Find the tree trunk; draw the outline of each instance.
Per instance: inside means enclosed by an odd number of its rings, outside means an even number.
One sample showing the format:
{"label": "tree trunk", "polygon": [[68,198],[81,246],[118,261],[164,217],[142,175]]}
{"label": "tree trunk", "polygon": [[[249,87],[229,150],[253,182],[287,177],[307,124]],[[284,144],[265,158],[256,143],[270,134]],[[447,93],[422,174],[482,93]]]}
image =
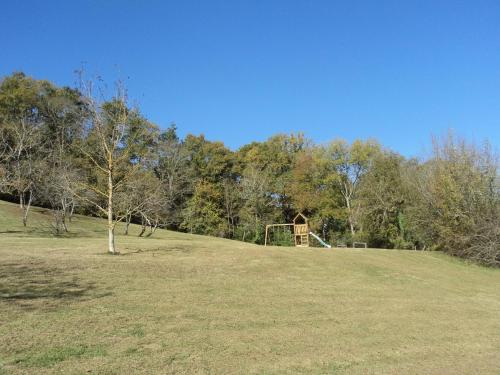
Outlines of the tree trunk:
{"label": "tree trunk", "polygon": [[149,235],[153,235],[158,227],[159,223],[158,225],[158,222],[155,221],[153,225],[151,226],[150,231],[151,229],[151,234]]}
{"label": "tree trunk", "polygon": [[23,193],[21,194],[20,203],[21,207],[23,211],[23,218],[22,216],[23,226],[26,227],[27,225],[27,221],[28,215],[32,200],[32,196],[33,198],[31,191],[29,191],[29,198],[27,202],[25,200],[25,194]]}
{"label": "tree trunk", "polygon": [[26,223],[24,219],[25,215],[24,214],[24,193],[21,193],[19,199],[19,206],[22,212],[22,216],[23,226],[25,226],[26,228]]}
{"label": "tree trunk", "polygon": [[71,203],[70,207],[71,207],[69,212],[68,219],[70,223],[71,223],[74,211],[75,205],[74,203]]}
{"label": "tree trunk", "polygon": [[116,253],[115,248],[114,224],[113,221],[113,189],[112,172],[112,168],[110,165],[108,176],[108,208],[107,212],[108,220],[108,251],[111,255]]}
{"label": "tree trunk", "polygon": [[65,232],[68,232],[68,228],[66,224],[66,215],[63,210],[62,217],[62,225]]}
{"label": "tree trunk", "polygon": [[149,225],[150,231],[148,235],[147,236],[147,237],[151,237],[155,232],[158,226],[159,225],[157,221],[153,221],[155,222],[150,222]]}
{"label": "tree trunk", "polygon": [[108,252],[113,255],[116,254],[115,249],[114,226],[113,228],[112,224],[110,227],[108,223]]}
{"label": "tree trunk", "polygon": [[146,229],[146,222],[144,218],[145,217],[141,215],[141,231],[138,236],[141,237],[144,233]]}
{"label": "tree trunk", "polygon": [[347,197],[345,197],[347,209],[348,211],[348,219],[351,233],[354,237],[355,234],[354,223],[353,224],[352,211],[350,201],[351,200]]}
{"label": "tree trunk", "polygon": [[127,216],[126,214],[125,221],[126,219],[125,226],[124,235],[128,235],[129,231],[129,227],[131,220],[131,216],[133,215],[129,214]]}
{"label": "tree trunk", "polygon": [[60,208],[61,216],[61,223],[65,232],[68,232],[68,229],[66,224],[66,220],[68,209],[67,203],[65,199],[61,199],[61,210]]}

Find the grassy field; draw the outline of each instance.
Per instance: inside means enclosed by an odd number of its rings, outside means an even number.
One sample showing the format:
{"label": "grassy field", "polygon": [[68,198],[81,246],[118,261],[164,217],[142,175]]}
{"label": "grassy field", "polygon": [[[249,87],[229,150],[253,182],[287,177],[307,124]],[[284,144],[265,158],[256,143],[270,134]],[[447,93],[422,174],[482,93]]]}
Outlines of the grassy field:
{"label": "grassy field", "polygon": [[22,227],[17,206],[0,201],[0,373],[129,374],[175,373],[198,374],[296,374],[500,374],[500,271],[474,266],[438,253],[379,250],[267,248],[234,241],[162,231],[149,238],[118,236],[117,243],[122,256],[105,255],[106,246],[104,221],[78,216],[71,225],[71,234],[62,239],[50,236],[49,214],[40,209],[33,211],[27,231]]}

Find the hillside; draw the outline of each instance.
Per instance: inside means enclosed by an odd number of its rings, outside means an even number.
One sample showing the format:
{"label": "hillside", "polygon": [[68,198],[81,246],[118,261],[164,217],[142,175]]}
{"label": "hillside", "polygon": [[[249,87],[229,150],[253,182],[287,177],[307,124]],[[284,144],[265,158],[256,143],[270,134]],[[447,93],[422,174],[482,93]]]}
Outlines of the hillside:
{"label": "hillside", "polygon": [[335,373],[362,374],[497,374],[500,367],[500,271],[469,264],[438,253],[388,250],[317,249],[264,247],[234,241],[160,230],[151,238],[137,238],[138,228],[133,227],[129,236],[117,236],[117,246],[122,256],[107,256],[104,220],[77,216],[70,225],[70,235],[57,239],[50,234],[50,213],[35,207],[26,230],[22,227],[17,205],[0,201],[0,373],[120,374],[125,373],[244,373],[271,374],[294,373],[329,374]]}

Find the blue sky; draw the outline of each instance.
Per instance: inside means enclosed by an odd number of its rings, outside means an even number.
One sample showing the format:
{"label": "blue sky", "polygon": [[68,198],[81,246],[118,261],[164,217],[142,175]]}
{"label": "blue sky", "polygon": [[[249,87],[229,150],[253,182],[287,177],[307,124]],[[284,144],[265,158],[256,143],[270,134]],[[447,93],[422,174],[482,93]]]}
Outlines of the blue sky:
{"label": "blue sky", "polygon": [[131,96],[151,120],[164,128],[175,121],[181,135],[203,133],[211,140],[221,140],[233,149],[253,140],[263,140],[274,133],[302,131],[319,144],[340,136],[348,140],[374,137],[387,146],[405,155],[420,155],[428,145],[431,134],[443,135],[450,128],[459,134],[477,142],[487,138],[500,149],[500,1],[291,1],[256,0],[250,1],[5,1],[0,7],[0,31],[3,39],[0,54],[0,76],[21,70],[32,76],[51,80],[61,85],[73,85],[76,79],[73,71],[83,65],[90,75],[99,74],[110,83],[118,77],[125,78]]}

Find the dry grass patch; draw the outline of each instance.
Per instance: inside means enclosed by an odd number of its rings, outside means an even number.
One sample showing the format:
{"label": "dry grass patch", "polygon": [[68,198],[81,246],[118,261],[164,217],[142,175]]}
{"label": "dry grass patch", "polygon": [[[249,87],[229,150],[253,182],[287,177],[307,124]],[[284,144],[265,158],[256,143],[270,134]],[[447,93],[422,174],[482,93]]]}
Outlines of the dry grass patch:
{"label": "dry grass patch", "polygon": [[[77,218],[71,227],[75,237],[55,238],[44,232],[25,234],[0,206],[0,222],[5,230],[0,239],[0,367],[6,373],[44,374],[55,373],[76,374],[167,373],[342,374],[498,374],[500,345],[500,271],[467,264],[437,253],[423,253],[407,251],[265,248],[232,241],[162,231],[148,239],[120,236],[117,241],[122,256],[104,255],[106,241],[98,219]],[[42,212],[35,212],[36,220],[44,221]]]}

